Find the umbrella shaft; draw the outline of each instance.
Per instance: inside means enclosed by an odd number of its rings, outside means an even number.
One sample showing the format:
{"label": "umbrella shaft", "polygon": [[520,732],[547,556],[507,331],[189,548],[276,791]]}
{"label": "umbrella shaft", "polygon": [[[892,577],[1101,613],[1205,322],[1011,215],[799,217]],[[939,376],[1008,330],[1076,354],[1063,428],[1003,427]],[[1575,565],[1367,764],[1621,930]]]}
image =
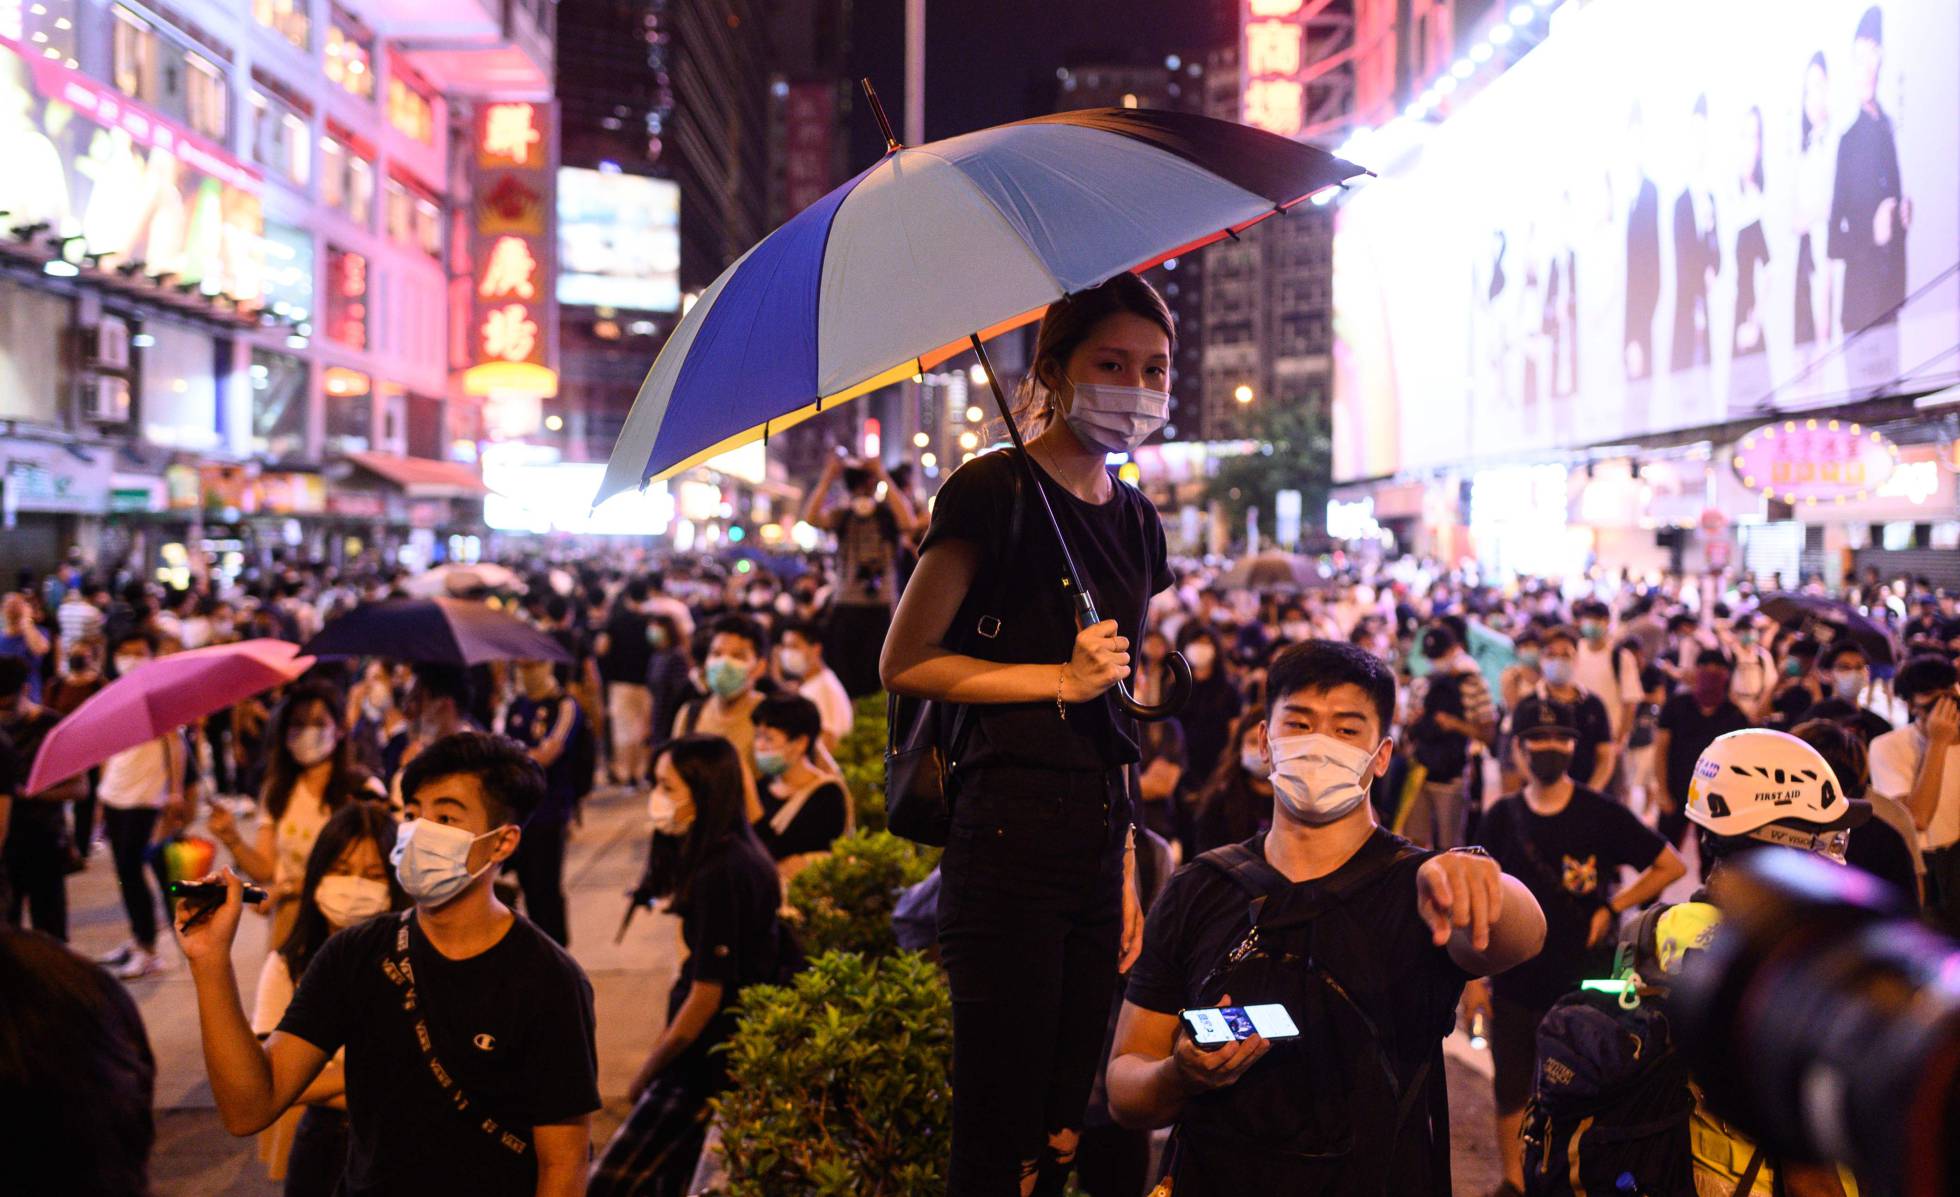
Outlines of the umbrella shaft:
{"label": "umbrella shaft", "polygon": [[1071,551],[1045,489],[1041,485],[1032,458],[981,340],[977,334],[971,334],[969,339],[987,380],[1012,442],[1017,449],[1028,488],[1036,495],[1059,546],[1064,570],[1063,587],[1075,597],[1079,622],[1085,627],[1098,622],[1093,599],[1083,586]]}

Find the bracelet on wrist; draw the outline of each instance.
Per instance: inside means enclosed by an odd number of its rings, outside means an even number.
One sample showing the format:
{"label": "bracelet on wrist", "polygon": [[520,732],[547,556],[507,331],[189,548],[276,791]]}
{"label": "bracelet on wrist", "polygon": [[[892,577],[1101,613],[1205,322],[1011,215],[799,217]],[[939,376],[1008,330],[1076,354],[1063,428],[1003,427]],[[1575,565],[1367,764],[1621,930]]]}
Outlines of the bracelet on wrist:
{"label": "bracelet on wrist", "polygon": [[1058,715],[1064,722],[1067,717],[1067,711],[1063,696],[1065,690],[1068,664],[1064,663],[1058,671],[1058,680],[1055,699]]}

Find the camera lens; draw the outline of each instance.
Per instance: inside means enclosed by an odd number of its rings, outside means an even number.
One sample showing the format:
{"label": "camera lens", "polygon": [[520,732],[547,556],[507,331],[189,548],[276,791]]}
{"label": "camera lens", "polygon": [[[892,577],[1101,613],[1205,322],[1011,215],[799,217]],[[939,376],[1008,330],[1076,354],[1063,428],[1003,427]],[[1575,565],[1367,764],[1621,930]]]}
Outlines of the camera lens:
{"label": "camera lens", "polygon": [[1949,1192],[1948,1176],[1960,1181],[1956,1081],[1960,1081],[1960,947],[1911,920],[1890,892],[1869,876],[1802,853],[1770,848],[1752,853],[1718,875],[1713,888],[1725,922],[1707,952],[1691,953],[1670,1001],[1684,1049],[1712,1110],[1738,1124],[1778,1160],[1838,1160],[1891,1191],[1913,1195]]}

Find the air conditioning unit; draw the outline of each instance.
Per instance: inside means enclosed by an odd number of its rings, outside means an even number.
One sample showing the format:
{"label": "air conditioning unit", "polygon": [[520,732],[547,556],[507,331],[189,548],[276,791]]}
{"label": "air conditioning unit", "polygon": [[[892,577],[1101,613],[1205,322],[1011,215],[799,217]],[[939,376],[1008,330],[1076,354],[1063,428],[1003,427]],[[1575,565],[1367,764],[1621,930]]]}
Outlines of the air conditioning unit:
{"label": "air conditioning unit", "polygon": [[98,375],[91,380],[92,384],[85,396],[84,417],[93,423],[122,424],[129,422],[131,410],[130,384],[127,379]]}
{"label": "air conditioning unit", "polygon": [[90,357],[92,366],[103,370],[126,371],[130,368],[130,334],[128,324],[121,318],[105,315],[94,328],[92,351]]}

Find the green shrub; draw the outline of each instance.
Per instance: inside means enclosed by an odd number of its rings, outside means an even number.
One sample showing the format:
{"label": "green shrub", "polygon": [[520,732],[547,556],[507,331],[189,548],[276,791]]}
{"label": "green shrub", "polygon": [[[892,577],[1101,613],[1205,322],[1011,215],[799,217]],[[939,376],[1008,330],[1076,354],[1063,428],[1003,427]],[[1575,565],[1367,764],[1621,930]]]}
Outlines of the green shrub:
{"label": "green shrub", "polygon": [[788,901],[801,917],[797,931],[806,951],[813,956],[832,951],[860,952],[876,958],[898,950],[890,920],[900,891],[922,880],[930,871],[935,860],[909,842],[884,831],[860,831],[834,842],[830,856],[816,860],[796,875],[789,886]]}
{"label": "green shrub", "polygon": [[882,692],[861,697],[855,704],[853,729],[840,743],[835,755],[853,802],[857,829],[881,831],[886,825],[884,794],[884,755],[887,737],[886,696]]}
{"label": "green shrub", "polygon": [[948,990],[937,967],[916,953],[899,953],[870,961],[854,953],[833,952],[820,956],[788,986],[752,986],[740,997],[740,1026],[727,1045],[730,1086],[712,1102],[722,1127],[729,1197],[904,1197],[945,1191],[950,1121],[951,1010]]}

